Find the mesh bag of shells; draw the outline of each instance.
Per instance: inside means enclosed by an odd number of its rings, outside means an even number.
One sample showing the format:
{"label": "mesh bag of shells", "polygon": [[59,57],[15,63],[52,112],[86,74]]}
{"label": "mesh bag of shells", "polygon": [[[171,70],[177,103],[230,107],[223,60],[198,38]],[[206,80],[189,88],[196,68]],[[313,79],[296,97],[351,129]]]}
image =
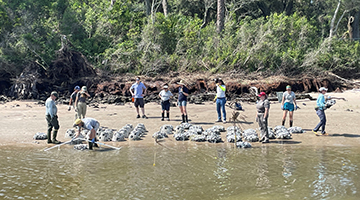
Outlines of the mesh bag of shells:
{"label": "mesh bag of shells", "polygon": [[45,133],[41,133],[39,132],[37,133],[33,136],[34,141],[35,140],[46,140],[47,138],[47,134]]}
{"label": "mesh bag of shells", "polygon": [[140,123],[133,129],[135,130],[132,130],[129,136],[129,139],[132,140],[141,140],[141,137],[145,137],[143,136],[147,134],[145,133],[148,132],[146,129],[144,124]]}
{"label": "mesh bag of shells", "polygon": [[226,137],[228,142],[233,143],[242,141],[241,134],[242,136],[241,132],[240,128],[239,128],[235,126],[231,126],[227,128],[227,133]]}
{"label": "mesh bag of shells", "polygon": [[289,132],[291,133],[289,134],[298,133],[303,133],[307,132],[300,127],[291,127],[287,129],[288,131]]}
{"label": "mesh bag of shells", "polygon": [[276,136],[277,139],[291,139],[291,134],[288,130],[288,129],[283,126],[276,126],[274,129]]}
{"label": "mesh bag of shells", "polygon": [[252,147],[250,143],[248,142],[237,142],[236,145],[237,148],[251,148]]}
{"label": "mesh bag of shells", "polygon": [[245,131],[244,129],[243,135],[243,139],[249,142],[255,142],[259,141],[259,138],[257,133],[255,129],[246,129]]}

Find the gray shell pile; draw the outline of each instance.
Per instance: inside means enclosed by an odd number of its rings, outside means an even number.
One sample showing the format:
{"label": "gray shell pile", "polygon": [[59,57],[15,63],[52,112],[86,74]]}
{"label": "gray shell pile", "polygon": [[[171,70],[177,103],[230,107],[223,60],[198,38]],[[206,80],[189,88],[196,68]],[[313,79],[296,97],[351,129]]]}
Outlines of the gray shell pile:
{"label": "gray shell pile", "polygon": [[251,142],[255,142],[259,141],[259,138],[257,133],[256,130],[252,129],[246,129],[245,131],[244,129],[243,136],[244,140]]}
{"label": "gray shell pile", "polygon": [[86,144],[76,144],[78,145],[74,145],[74,149],[77,150],[81,150],[82,151],[88,149],[88,148]]}
{"label": "gray shell pile", "polygon": [[202,127],[197,125],[194,125],[190,127],[189,130],[190,131],[196,134],[201,135],[203,131],[203,128]]}
{"label": "gray shell pile", "polygon": [[175,127],[175,133],[181,133],[185,132],[185,128],[179,125]]}
{"label": "gray shell pile", "polygon": [[113,130],[111,129],[106,129],[102,127],[100,128],[99,129],[96,134],[98,136],[99,140],[99,141],[104,142],[111,141],[113,137]]}
{"label": "gray shell pile", "polygon": [[206,136],[206,140],[211,143],[216,143],[223,142],[221,136],[213,132],[211,133],[210,134]]}
{"label": "gray shell pile", "polygon": [[129,124],[126,125],[119,130],[119,133],[121,131],[125,136],[125,138],[128,138],[130,134],[133,129],[133,125]]}
{"label": "gray shell pile", "polygon": [[274,130],[276,134],[276,138],[279,139],[291,139],[291,135],[289,131],[283,126],[276,126],[274,129]]}
{"label": "gray shell pile", "polygon": [[288,127],[288,132],[289,130],[290,134],[297,133],[305,133],[305,131],[300,127],[290,127],[289,129]]}
{"label": "gray shell pile", "polygon": [[181,126],[185,129],[189,129],[192,125],[188,123],[183,123],[179,125]]}
{"label": "gray shell pile", "polygon": [[[76,135],[76,130],[74,129],[67,129],[67,131],[65,133],[65,138],[69,138],[71,139],[75,137]],[[70,145],[73,145],[80,144],[84,141],[83,140],[77,139],[78,140],[71,141]],[[87,133],[87,129],[85,132],[81,132],[78,138],[85,138],[85,137]]]}
{"label": "gray shell pile", "polygon": [[156,139],[161,139],[169,137],[168,136],[166,132],[158,131],[156,132],[151,136]]}
{"label": "gray shell pile", "polygon": [[223,126],[217,125],[216,125],[212,127],[212,129],[216,129],[220,132],[225,132],[226,130]]}
{"label": "gray shell pile", "polygon": [[47,138],[47,134],[45,133],[41,133],[39,132],[37,133],[33,136],[34,141],[35,140],[46,140]]}
{"label": "gray shell pile", "polygon": [[175,133],[174,135],[174,139],[178,141],[184,141],[189,139],[189,137],[183,132],[178,132],[180,133]]}
{"label": "gray shell pile", "polygon": [[77,132],[73,129],[67,129],[67,131],[65,133],[65,138],[70,138],[70,139],[74,137],[75,137],[76,133]]}
{"label": "gray shell pile", "polygon": [[227,133],[226,137],[228,142],[233,143],[235,142],[235,139],[237,143],[238,142],[242,141],[241,135],[241,131],[238,127],[234,126],[231,126],[227,128]]}
{"label": "gray shell pile", "polygon": [[205,135],[192,135],[190,138],[191,141],[198,142],[205,142],[207,138]]}
{"label": "gray shell pile", "polygon": [[141,124],[138,124],[130,134],[129,137],[130,140],[140,140],[141,138],[142,136],[143,138],[144,134],[145,136],[147,131],[144,124],[140,123]]}
{"label": "gray shell pile", "polygon": [[271,139],[276,139],[276,136],[272,128],[270,127],[268,127],[268,138]]}
{"label": "gray shell pile", "polygon": [[236,147],[241,148],[251,148],[252,147],[250,143],[248,142],[237,142],[236,145]]}
{"label": "gray shell pile", "polygon": [[160,128],[160,132],[165,133],[167,135],[173,134],[174,129],[172,125],[164,125]]}
{"label": "gray shell pile", "polygon": [[211,128],[206,129],[203,133],[203,135],[207,136],[210,135],[215,134],[220,135],[221,134],[219,130],[217,129]]}
{"label": "gray shell pile", "polygon": [[336,104],[336,100],[332,100],[334,99],[326,101],[326,104],[325,104],[327,108],[329,108]]}
{"label": "gray shell pile", "polygon": [[125,141],[125,132],[123,131],[118,131],[114,133],[112,139],[113,142]]}

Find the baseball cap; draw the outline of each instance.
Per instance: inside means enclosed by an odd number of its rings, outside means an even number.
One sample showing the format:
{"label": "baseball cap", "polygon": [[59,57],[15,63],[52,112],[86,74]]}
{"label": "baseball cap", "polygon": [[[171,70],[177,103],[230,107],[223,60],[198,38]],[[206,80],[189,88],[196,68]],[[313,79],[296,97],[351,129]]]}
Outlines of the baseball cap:
{"label": "baseball cap", "polygon": [[266,93],[264,92],[260,92],[259,96],[258,94],[259,97],[264,96],[266,96]]}
{"label": "baseball cap", "polygon": [[80,90],[80,86],[75,86],[74,90]]}
{"label": "baseball cap", "polygon": [[51,94],[52,95],[56,97],[57,99],[59,97],[57,92],[56,91],[52,91]]}
{"label": "baseball cap", "polygon": [[327,91],[328,89],[324,87],[320,87],[322,88],[319,88],[319,92],[323,91]]}

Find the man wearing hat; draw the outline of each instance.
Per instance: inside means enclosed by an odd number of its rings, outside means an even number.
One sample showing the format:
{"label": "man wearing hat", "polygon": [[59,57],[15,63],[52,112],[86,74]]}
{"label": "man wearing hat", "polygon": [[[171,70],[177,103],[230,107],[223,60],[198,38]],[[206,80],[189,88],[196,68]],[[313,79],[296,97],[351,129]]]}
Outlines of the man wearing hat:
{"label": "man wearing hat", "polygon": [[85,118],[86,113],[87,109],[86,100],[90,96],[87,91],[87,87],[85,86],[83,86],[80,92],[78,92],[76,97],[75,104],[75,108],[77,112],[77,117],[81,119],[81,118]]}
{"label": "man wearing hat", "polygon": [[80,134],[82,128],[90,131],[89,136],[89,140],[91,140],[91,142],[88,142],[89,148],[90,150],[94,149],[91,147],[97,147],[99,146],[95,143],[96,139],[96,132],[99,128],[100,126],[99,122],[95,119],[91,118],[84,118],[82,119],[76,119],[73,126],[78,128],[78,132],[74,139],[78,137]]}
{"label": "man wearing hat", "polygon": [[[80,91],[80,86],[75,86],[74,91],[70,96],[69,106],[68,107],[68,111],[72,110],[71,109],[71,105],[73,105],[73,106],[76,111],[75,102],[78,92]],[[79,118],[77,117],[77,113],[75,110],[75,119]]]}
{"label": "man wearing hat", "polygon": [[178,92],[178,105],[182,114],[182,123],[188,123],[188,119],[186,107],[187,103],[187,96],[189,95],[189,91],[185,84],[184,80],[180,80],[182,81],[176,83],[179,85]]}
{"label": "man wearing hat", "polygon": [[162,116],[161,120],[164,121],[164,115],[165,115],[164,111],[166,111],[166,115],[167,121],[170,121],[169,117],[170,103],[170,98],[174,95],[169,91],[168,86],[167,84],[163,86],[163,90],[159,93],[159,97],[161,98]]}
{"label": "man wearing hat", "polygon": [[[144,84],[140,81],[140,77],[137,77],[136,79],[136,83],[135,83],[130,87],[130,91],[131,95],[135,98],[134,103],[135,109],[136,107],[137,114],[137,118],[140,118],[139,110],[139,106],[140,106],[142,113],[142,118],[147,118],[145,114],[144,106],[144,102],[143,98],[145,94],[146,96],[146,88]],[[134,91],[134,92],[132,91],[133,89]]]}
{"label": "man wearing hat", "polygon": [[[61,142],[57,140],[56,139],[59,128],[59,125],[57,113],[57,107],[55,101],[57,97],[58,99],[58,93],[54,91],[52,91],[50,97],[46,100],[45,104],[46,108],[46,119],[48,127],[47,134],[47,143],[50,144],[48,143],[60,144]],[[52,140],[51,139],[51,133],[53,128],[54,128]]]}

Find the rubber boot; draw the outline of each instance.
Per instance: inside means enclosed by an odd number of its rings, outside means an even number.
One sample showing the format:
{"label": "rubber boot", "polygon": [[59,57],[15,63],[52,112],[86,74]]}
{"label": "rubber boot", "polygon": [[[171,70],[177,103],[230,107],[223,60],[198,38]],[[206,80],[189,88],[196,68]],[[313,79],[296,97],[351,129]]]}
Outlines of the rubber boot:
{"label": "rubber boot", "polygon": [[286,125],[285,124],[285,120],[282,120],[282,126]]}
{"label": "rubber boot", "polygon": [[93,143],[92,142],[88,142],[88,146],[89,150],[93,150]]}
{"label": "rubber boot", "polygon": [[167,112],[166,117],[167,115],[167,120],[170,121],[169,114],[169,112]]}
{"label": "rubber boot", "polygon": [[[93,147],[99,148],[98,144],[97,143],[93,143]],[[99,141],[96,139],[95,137],[95,141]]]}
{"label": "rubber boot", "polygon": [[57,135],[58,131],[59,130],[54,130],[53,132],[53,136],[52,143],[56,144],[60,144],[61,142],[56,140]]}
{"label": "rubber boot", "polygon": [[185,116],[186,115],[182,114],[182,123],[185,123]]}
{"label": "rubber boot", "polygon": [[51,138],[51,129],[48,129],[47,136],[47,143],[49,143],[47,144],[52,143]]}
{"label": "rubber boot", "polygon": [[294,126],[293,125],[293,121],[291,119],[290,121],[290,127]]}
{"label": "rubber boot", "polygon": [[188,122],[188,115],[185,115],[185,120],[187,124]]}
{"label": "rubber boot", "polygon": [[164,121],[164,112],[162,112],[162,116],[161,121]]}

